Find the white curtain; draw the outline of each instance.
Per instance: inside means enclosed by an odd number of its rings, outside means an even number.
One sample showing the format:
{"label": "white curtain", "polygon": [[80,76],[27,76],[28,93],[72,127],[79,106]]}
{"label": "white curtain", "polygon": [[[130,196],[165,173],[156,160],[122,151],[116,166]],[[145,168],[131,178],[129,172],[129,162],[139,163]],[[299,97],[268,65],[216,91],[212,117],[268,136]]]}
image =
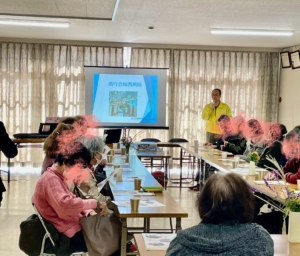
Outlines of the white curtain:
{"label": "white curtain", "polygon": [[149,132],[146,136],[155,137],[163,141],[167,138],[178,137],[184,138],[190,141],[197,139],[203,143],[205,140],[205,123],[201,118],[201,113],[204,106],[211,101],[211,90],[219,87],[222,91],[222,96],[221,100],[229,105],[234,115],[241,113],[247,118],[258,118],[267,121],[277,121],[278,109],[278,96],[279,88],[278,77],[279,57],[279,53],[251,52],[235,52],[213,51],[185,50],[161,50],[132,48],[131,67],[161,67],[170,68],[168,83],[168,105],[167,112],[170,129],[169,134],[161,133],[164,135],[160,137],[158,131]]}
{"label": "white curtain", "polygon": [[[123,48],[90,47],[80,46],[55,45],[39,44],[10,43],[0,43],[0,120],[3,121],[8,132],[11,136],[15,133],[25,132],[29,133],[38,131],[39,123],[45,121],[46,116],[72,116],[85,113],[85,88],[84,65],[93,66],[112,66],[123,67]],[[41,149],[34,149],[30,150],[20,149],[15,161],[39,163],[42,161],[43,154]]]}
{"label": "white curtain", "polygon": [[[171,50],[157,49],[135,49],[133,48],[131,52],[131,58],[130,67],[161,68],[169,68],[167,83],[167,100],[166,111],[167,127],[171,123],[173,123],[172,111],[170,111],[170,104],[172,100],[170,92],[170,86],[172,77],[170,72],[171,64]],[[130,131],[130,136],[134,137],[136,133],[139,134],[135,139],[137,142],[143,138],[156,138],[162,141],[169,141],[169,132],[166,130],[144,130],[144,131],[137,129]],[[173,126],[170,126],[171,132],[173,134]]]}

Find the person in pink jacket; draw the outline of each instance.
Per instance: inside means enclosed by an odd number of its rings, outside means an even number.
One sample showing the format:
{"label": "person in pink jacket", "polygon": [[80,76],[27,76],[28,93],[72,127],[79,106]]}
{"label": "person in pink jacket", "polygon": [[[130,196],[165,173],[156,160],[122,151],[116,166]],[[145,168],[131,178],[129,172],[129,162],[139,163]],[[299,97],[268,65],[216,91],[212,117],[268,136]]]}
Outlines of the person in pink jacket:
{"label": "person in pink jacket", "polygon": [[38,181],[32,199],[35,206],[44,219],[52,223],[57,230],[70,238],[73,252],[87,251],[83,236],[82,229],[79,221],[82,217],[90,215],[95,215],[96,213],[93,209],[100,207],[101,210],[100,215],[107,215],[107,208],[105,203],[98,203],[98,201],[94,199],[84,199],[78,198],[72,193],[70,191],[63,173],[66,171],[74,173],[74,177],[80,179],[80,171],[89,165],[91,158],[90,153],[79,141],[68,145],[63,152],[58,154],[54,164],[45,171]]}

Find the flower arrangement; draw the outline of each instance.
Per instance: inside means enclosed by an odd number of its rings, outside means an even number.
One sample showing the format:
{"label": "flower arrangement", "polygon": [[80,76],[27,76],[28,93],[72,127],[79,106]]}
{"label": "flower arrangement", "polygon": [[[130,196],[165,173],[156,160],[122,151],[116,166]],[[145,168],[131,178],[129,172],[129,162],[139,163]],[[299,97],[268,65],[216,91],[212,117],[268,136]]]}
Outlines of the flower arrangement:
{"label": "flower arrangement", "polygon": [[129,137],[130,129],[128,129],[128,133],[124,127],[123,131],[123,135],[120,141],[120,144],[121,142],[124,147],[125,145],[126,151],[127,154],[129,151],[129,149],[132,143],[138,135],[144,132],[146,130],[142,130],[140,131],[132,137],[130,135]]}
{"label": "flower arrangement", "polygon": [[257,162],[260,158],[259,154],[256,152],[250,152],[248,155],[248,159],[247,157],[248,161],[250,161]]}
{"label": "flower arrangement", "polygon": [[132,137],[128,136],[130,137],[122,137],[120,142],[127,148],[128,146],[129,148],[133,140]]}
{"label": "flower arrangement", "polygon": [[[284,197],[285,197],[281,205],[280,204],[276,204],[269,202],[262,198],[257,195],[254,196],[256,196],[265,202],[271,205],[276,209],[284,213],[286,217],[288,214],[289,216],[289,212],[300,212],[300,193],[295,193],[295,190],[290,188],[289,187],[286,181],[284,172],[282,168],[278,163],[275,158],[271,157],[272,156],[267,156],[267,160],[271,162],[276,168],[276,169],[268,167],[265,168],[271,170],[272,170],[275,176],[275,180],[280,181],[278,180],[282,180],[284,183],[283,187]],[[264,181],[267,187],[274,192],[275,192],[276,196],[275,198],[279,196],[278,192],[274,189],[274,186],[271,186],[265,178]]]}

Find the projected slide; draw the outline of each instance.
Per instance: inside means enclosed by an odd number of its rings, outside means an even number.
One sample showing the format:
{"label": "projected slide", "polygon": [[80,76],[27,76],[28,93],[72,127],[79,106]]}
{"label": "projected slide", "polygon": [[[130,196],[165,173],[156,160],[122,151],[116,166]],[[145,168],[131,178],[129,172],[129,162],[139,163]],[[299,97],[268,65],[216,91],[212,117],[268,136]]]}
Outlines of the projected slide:
{"label": "projected slide", "polygon": [[134,74],[127,75],[105,74],[94,74],[92,114],[98,118],[102,122],[127,123],[156,124],[158,121],[158,75],[132,75]]}

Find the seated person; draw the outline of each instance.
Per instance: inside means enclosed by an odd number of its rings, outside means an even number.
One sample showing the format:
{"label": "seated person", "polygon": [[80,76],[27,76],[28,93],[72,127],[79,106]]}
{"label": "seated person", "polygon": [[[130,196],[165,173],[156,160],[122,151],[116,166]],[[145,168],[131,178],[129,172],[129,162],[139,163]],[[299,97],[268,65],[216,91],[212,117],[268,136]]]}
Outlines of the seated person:
{"label": "seated person", "polygon": [[59,123],[55,130],[46,138],[43,147],[43,149],[45,153],[45,157],[43,161],[41,175],[45,172],[48,167],[52,166],[59,152],[59,149],[65,147],[65,144],[76,140],[77,135],[76,137],[75,131],[72,125],[63,123]]}
{"label": "seated person", "polygon": [[[4,124],[0,120],[0,155],[2,150],[4,155],[8,158],[14,158],[18,153],[18,149],[16,145],[14,143],[9,137],[9,136],[6,131]],[[5,187],[2,181],[1,176],[0,179],[0,205],[1,207],[1,202],[3,198],[2,195],[2,193],[6,191]]]}
{"label": "seated person", "polygon": [[267,160],[267,155],[271,156],[276,159],[277,163],[278,162],[282,159],[282,141],[287,131],[286,127],[282,124],[276,123],[270,126],[268,134],[268,139],[266,142],[266,147],[262,153],[259,160],[256,163],[257,166],[263,168],[269,167],[271,168],[275,168],[275,167],[271,162]]}
{"label": "seated person", "polygon": [[[91,160],[89,164],[89,168],[86,169],[87,173],[88,181],[86,182],[84,181],[79,184],[75,184],[70,184],[70,190],[74,193],[74,185],[78,188],[80,194],[77,196],[84,196],[91,195],[95,198],[105,203],[107,199],[105,196],[108,196],[112,197],[112,194],[108,182],[105,186],[102,192],[106,195],[104,196],[98,190],[97,183],[101,182],[101,181],[106,178],[105,172],[103,177],[98,178],[100,181],[97,180],[97,172],[96,172],[98,165],[105,165],[107,161],[103,158],[105,157],[99,152],[103,152],[105,145],[103,139],[98,136],[90,135],[83,135],[78,140],[90,151]],[[72,183],[72,179],[71,182]]]}
{"label": "seated person", "polygon": [[218,173],[211,176],[207,181],[197,201],[199,216],[202,221],[197,225],[182,231],[178,231],[177,236],[171,243],[167,251],[166,256],[181,256],[216,255],[260,255],[269,256],[274,255],[274,246],[272,238],[264,228],[252,222],[254,211],[254,196],[250,191],[247,184],[239,175],[232,173],[226,174],[222,173]]}
{"label": "seated person", "polygon": [[69,188],[65,180],[64,173],[69,172],[78,175],[82,170],[82,169],[87,167],[91,160],[90,152],[81,144],[77,142],[68,144],[61,153],[58,154],[53,165],[45,171],[38,181],[32,199],[35,206],[44,219],[53,224],[58,231],[70,238],[73,252],[87,251],[86,245],[83,236],[82,228],[80,224],[80,219],[85,216],[98,214],[93,210],[98,206],[101,210],[100,215],[105,216],[108,211],[106,205],[101,203],[94,199],[86,199],[76,198],[76,196],[70,192]]}
{"label": "seated person", "polygon": [[[297,179],[300,179],[300,130],[294,128],[293,130],[288,133],[285,137],[283,144],[283,151],[286,157],[289,159],[283,169],[285,176],[286,181],[290,183],[297,184]],[[268,176],[267,174],[267,179],[275,179],[275,177],[274,172],[270,172]]]}
{"label": "seated person", "polygon": [[247,146],[245,151],[241,157],[243,159],[247,159],[249,153],[253,152],[257,152],[259,156],[261,155],[263,151],[266,146],[266,142],[263,137],[264,132],[258,120],[254,119],[250,119],[247,123],[246,128]]}
{"label": "seated person", "polygon": [[223,115],[218,119],[218,123],[222,131],[222,138],[217,141],[217,149],[218,149],[232,153],[235,155],[242,155],[246,149],[246,140],[244,137],[245,122],[243,117],[239,116],[235,117],[234,118],[230,120],[228,116],[224,115]]}
{"label": "seated person", "polygon": [[18,155],[18,150],[16,145],[14,143],[9,137],[9,136],[6,131],[4,124],[0,120],[0,149],[7,158],[13,158]]}

